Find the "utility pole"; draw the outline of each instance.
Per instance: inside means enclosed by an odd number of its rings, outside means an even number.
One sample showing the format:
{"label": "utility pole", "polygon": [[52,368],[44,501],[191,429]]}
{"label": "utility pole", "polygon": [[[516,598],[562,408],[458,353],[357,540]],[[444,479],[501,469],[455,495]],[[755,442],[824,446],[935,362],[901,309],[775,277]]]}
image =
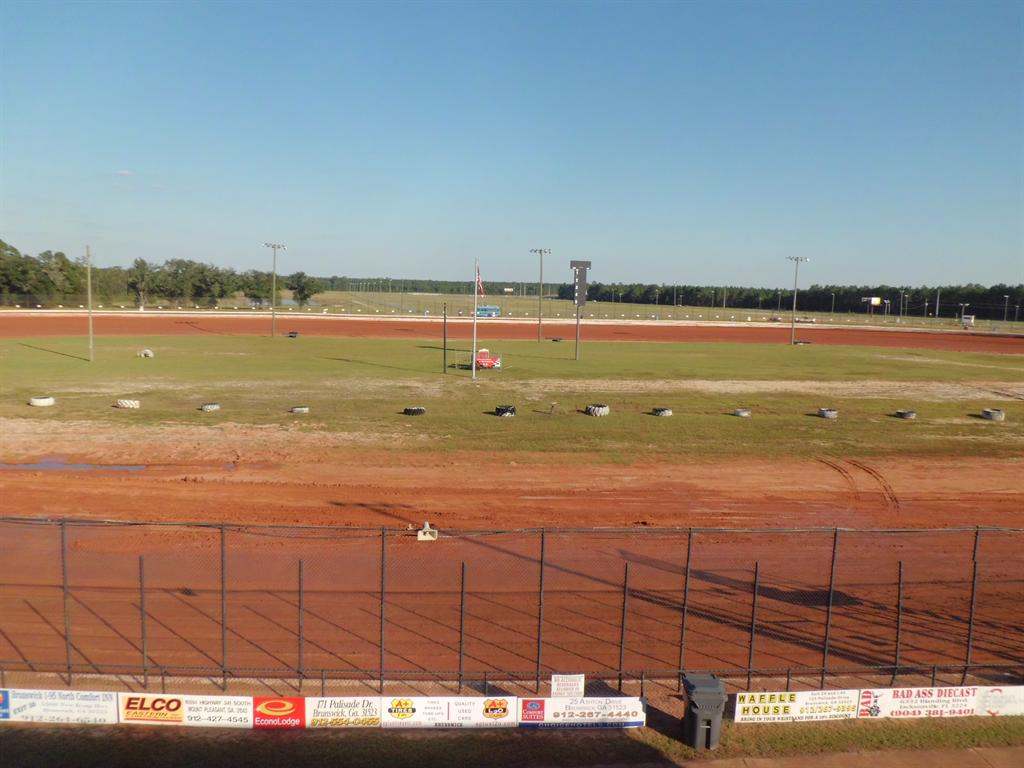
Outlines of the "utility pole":
{"label": "utility pole", "polygon": [[87,275],[87,294],[88,316],[88,333],[89,361],[94,363],[94,343],[93,320],[92,286],[91,277],[91,257],[90,248],[87,244],[86,249]]}
{"label": "utility pole", "polygon": [[791,256],[786,256],[787,259],[793,261],[795,266],[792,316],[791,321],[791,345],[795,345],[796,341],[795,336],[795,323],[797,304],[798,276],[799,266],[800,262],[810,262],[809,257]]}
{"label": "utility pole", "polygon": [[940,313],[940,305],[941,289],[937,289],[937,293],[935,305],[935,317],[938,318]]}
{"label": "utility pole", "polygon": [[542,342],[542,310],[543,288],[543,258],[545,254],[550,254],[552,249],[542,248],[532,249],[529,252],[538,254],[539,258],[539,271],[538,294],[538,343]]}
{"label": "utility pole", "polygon": [[1003,321],[1006,322],[1008,318],[1008,305],[1009,295],[1004,295],[1004,316]]}
{"label": "utility pole", "polygon": [[278,250],[286,250],[286,246],[281,244],[265,242],[264,246],[273,249],[272,277],[271,314],[271,334],[272,338],[276,337],[276,263]]}

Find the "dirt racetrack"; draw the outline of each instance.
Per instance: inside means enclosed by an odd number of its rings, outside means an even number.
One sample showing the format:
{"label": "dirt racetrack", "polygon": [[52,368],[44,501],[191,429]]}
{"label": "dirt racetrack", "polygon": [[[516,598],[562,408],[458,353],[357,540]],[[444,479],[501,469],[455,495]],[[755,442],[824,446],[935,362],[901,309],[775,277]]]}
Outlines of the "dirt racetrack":
{"label": "dirt racetrack", "polygon": [[[915,348],[1014,354],[1024,354],[1024,336],[985,334],[965,331],[937,332],[825,327],[802,325],[798,329],[798,339],[820,344]],[[652,324],[616,324],[584,322],[583,338],[593,341],[788,343],[790,336],[789,327],[781,324],[777,326]],[[184,335],[201,334],[262,335],[270,332],[270,317],[230,316],[210,314],[97,313],[94,319],[96,335]],[[281,332],[296,330],[303,334],[359,338],[439,338],[442,330],[438,320],[376,320],[331,316],[305,316],[280,313],[277,320]],[[58,314],[0,313],[0,337],[24,337],[85,334],[85,317],[80,313]],[[485,319],[478,323],[480,338],[508,340],[536,338],[537,324]],[[545,338],[574,335],[572,323],[545,320]],[[471,338],[471,322],[460,318],[449,323],[449,337],[457,339]]]}
{"label": "dirt racetrack", "polygon": [[[455,671],[460,656],[460,566],[466,563],[465,662],[468,673],[533,672],[541,633],[542,669],[609,674],[618,669],[621,650],[625,670],[674,670],[684,652],[687,669],[818,668],[828,623],[832,670],[891,665],[954,665],[971,663],[1024,666],[1020,597],[1024,590],[1023,532],[987,532],[976,538],[973,525],[1019,527],[1024,500],[1020,458],[939,457],[697,460],[601,464],[579,455],[408,451],[376,446],[326,446],[313,435],[276,439],[255,427],[189,428],[187,434],[97,426],[87,443],[58,422],[9,419],[0,424],[4,462],[29,463],[50,455],[86,465],[76,468],[8,467],[0,471],[0,514],[9,517],[213,523],[214,527],[120,527],[86,524],[59,526],[0,521],[0,670],[63,669],[69,655],[76,672],[153,669],[255,670],[287,677],[298,667],[372,676],[380,661],[397,677]],[[990,336],[801,328],[801,335],[822,343],[868,343],[1024,353],[1024,340]],[[155,316],[97,317],[98,333],[261,333],[267,319]],[[585,331],[612,339],[786,341],[784,328],[594,325]],[[409,336],[436,334],[437,324],[282,317],[279,329],[342,335]],[[692,544],[686,528],[940,528],[947,532],[841,534],[832,611],[827,610],[833,533],[697,532]],[[72,334],[82,319],[48,316],[0,316],[0,335]],[[626,531],[546,534],[544,617],[539,618],[540,537],[518,528],[610,528]],[[421,545],[407,531],[425,521],[459,535]],[[494,322],[483,333],[532,338],[536,326]],[[303,627],[299,630],[298,561],[304,564]],[[145,557],[145,610],[140,603],[139,556]],[[382,620],[381,528],[387,549]],[[627,562],[631,573],[624,607],[623,584]],[[143,465],[139,471],[113,469],[114,464]],[[219,524],[226,524],[223,562]]]}

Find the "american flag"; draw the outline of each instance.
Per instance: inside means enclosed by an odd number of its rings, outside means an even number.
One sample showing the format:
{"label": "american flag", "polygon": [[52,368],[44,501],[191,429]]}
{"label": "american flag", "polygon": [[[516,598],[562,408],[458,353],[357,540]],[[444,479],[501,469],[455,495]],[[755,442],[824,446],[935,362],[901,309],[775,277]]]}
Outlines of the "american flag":
{"label": "american flag", "polygon": [[484,286],[480,275],[479,264],[476,267],[476,291],[478,296],[485,296],[485,291]]}

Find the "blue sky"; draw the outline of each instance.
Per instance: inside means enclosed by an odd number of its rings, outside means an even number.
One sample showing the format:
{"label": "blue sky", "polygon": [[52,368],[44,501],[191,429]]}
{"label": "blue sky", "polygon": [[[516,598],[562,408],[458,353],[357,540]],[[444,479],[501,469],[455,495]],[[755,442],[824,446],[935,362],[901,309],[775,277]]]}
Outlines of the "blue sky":
{"label": "blue sky", "polygon": [[810,256],[801,283],[1024,283],[1024,2],[410,3],[53,3],[0,1],[0,237],[31,254],[50,247],[79,255],[89,243],[100,265],[183,257],[244,269],[270,267],[265,239],[287,243],[282,272],[469,279],[477,256],[486,279],[529,280],[537,273],[530,247],[552,248],[545,276],[569,281],[569,259],[593,260],[592,280],[785,286],[792,277],[787,255]]}

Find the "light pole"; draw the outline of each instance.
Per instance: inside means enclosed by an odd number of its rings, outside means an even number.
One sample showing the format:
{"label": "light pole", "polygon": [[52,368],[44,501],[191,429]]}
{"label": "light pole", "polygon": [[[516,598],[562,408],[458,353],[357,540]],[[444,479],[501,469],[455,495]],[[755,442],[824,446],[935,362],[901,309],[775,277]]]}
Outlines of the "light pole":
{"label": "light pole", "polygon": [[89,358],[89,362],[94,362],[94,344],[93,321],[92,287],[91,270],[92,262],[90,248],[87,244],[86,249],[87,281],[88,326]]}
{"label": "light pole", "polygon": [[899,317],[901,321],[904,314],[904,303],[905,291],[901,289],[900,294]]}
{"label": "light pole", "polygon": [[1007,322],[1008,316],[1008,305],[1009,295],[1004,295],[1004,323]]}
{"label": "light pole", "polygon": [[1017,322],[1019,318],[1019,312],[1020,306],[1019,304],[1015,304],[1015,322]]}
{"label": "light pole", "polygon": [[786,256],[787,259],[794,262],[795,267],[794,278],[793,305],[791,321],[791,345],[795,345],[795,323],[797,304],[797,296],[798,278],[799,264],[802,262],[810,262],[809,257],[793,256]]}
{"label": "light pole", "polygon": [[781,314],[781,289],[777,289],[777,295],[778,301],[777,310],[777,314]]}
{"label": "light pole", "polygon": [[543,258],[545,254],[550,254],[552,249],[542,248],[532,249],[529,252],[538,254],[539,258],[540,271],[539,271],[538,294],[538,342],[542,342],[542,307],[543,285]]}
{"label": "light pole", "polygon": [[831,293],[831,306],[830,315],[834,316],[835,296],[835,292]]}
{"label": "light pole", "polygon": [[282,244],[265,242],[264,246],[272,249],[273,253],[272,272],[271,318],[272,322],[271,334],[272,338],[276,337],[276,261],[278,250],[286,250],[286,246]]}

